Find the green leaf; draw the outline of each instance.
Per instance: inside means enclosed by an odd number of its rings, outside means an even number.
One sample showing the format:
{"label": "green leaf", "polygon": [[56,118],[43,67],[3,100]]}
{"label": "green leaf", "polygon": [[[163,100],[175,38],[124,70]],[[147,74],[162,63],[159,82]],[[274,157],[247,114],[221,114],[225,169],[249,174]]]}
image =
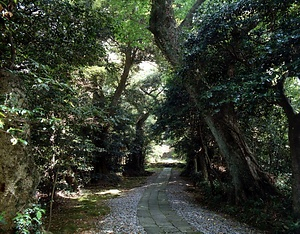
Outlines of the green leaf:
{"label": "green leaf", "polygon": [[40,220],[42,216],[42,215],[41,211],[37,211],[36,216],[38,220]]}
{"label": "green leaf", "polygon": [[2,128],[3,130],[4,126],[4,122],[1,118],[0,121],[0,128]]}
{"label": "green leaf", "polygon": [[13,128],[9,128],[7,131],[7,133],[21,132],[23,132],[23,130],[21,129]]}
{"label": "green leaf", "polygon": [[25,140],[18,138],[18,141],[22,143],[23,145],[27,146],[28,144],[29,143]]}

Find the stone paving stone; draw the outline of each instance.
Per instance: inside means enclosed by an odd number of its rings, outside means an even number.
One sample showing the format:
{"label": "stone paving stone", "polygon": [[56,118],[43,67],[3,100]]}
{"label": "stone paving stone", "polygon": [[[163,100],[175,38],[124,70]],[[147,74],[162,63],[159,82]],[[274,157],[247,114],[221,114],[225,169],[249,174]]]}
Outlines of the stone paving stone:
{"label": "stone paving stone", "polygon": [[155,182],[146,189],[139,203],[138,208],[137,215],[140,223],[148,234],[173,233],[201,233],[199,232],[195,232],[195,229],[177,215],[175,211],[172,210],[169,204],[168,199],[166,193],[166,187],[170,177],[171,172],[171,168],[164,168],[160,174],[157,178]]}
{"label": "stone paving stone", "polygon": [[162,227],[162,228],[165,234],[166,233],[181,233],[183,232],[179,232],[177,228],[170,226],[165,226],[167,227]]}
{"label": "stone paving stone", "polygon": [[140,223],[143,227],[147,227],[151,226],[152,227],[156,227],[157,225],[154,220],[150,217],[139,217],[139,221]]}
{"label": "stone paving stone", "polygon": [[156,234],[165,233],[157,226],[155,227],[144,227],[144,228],[147,233],[148,234]]}
{"label": "stone paving stone", "polygon": [[140,217],[150,217],[150,213],[149,210],[138,210],[137,212],[137,216]]}

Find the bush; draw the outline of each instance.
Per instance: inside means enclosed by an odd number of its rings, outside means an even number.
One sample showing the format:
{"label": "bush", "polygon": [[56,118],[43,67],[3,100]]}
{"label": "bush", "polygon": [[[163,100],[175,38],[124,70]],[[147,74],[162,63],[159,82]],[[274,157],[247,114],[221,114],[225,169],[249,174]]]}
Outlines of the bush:
{"label": "bush", "polygon": [[21,213],[17,213],[17,215],[14,219],[14,222],[16,226],[15,228],[16,230],[16,234],[28,234],[32,233],[37,234],[42,234],[42,214],[46,212],[45,211],[37,205],[31,205],[33,206],[26,209],[22,212]]}
{"label": "bush", "polygon": [[4,216],[5,214],[5,212],[1,212],[0,215],[0,234],[2,230],[3,231],[1,227],[1,225],[2,225],[6,224]]}

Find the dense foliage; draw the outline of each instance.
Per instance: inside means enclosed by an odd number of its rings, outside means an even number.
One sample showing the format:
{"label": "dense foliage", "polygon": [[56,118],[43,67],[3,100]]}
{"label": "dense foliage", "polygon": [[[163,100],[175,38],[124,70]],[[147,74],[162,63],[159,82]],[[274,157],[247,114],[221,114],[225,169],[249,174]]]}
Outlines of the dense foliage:
{"label": "dense foliage", "polygon": [[[111,172],[120,172],[136,149],[132,145],[139,149],[137,157],[145,158],[145,150],[149,141],[143,141],[141,145],[136,145],[137,136],[141,137],[136,131],[137,122],[146,109],[150,116],[152,97],[138,91],[144,82],[131,78],[140,69],[138,65],[143,61],[152,60],[150,43],[152,38],[146,30],[146,15],[148,7],[140,1],[140,8],[135,8],[135,4],[131,6],[138,21],[133,23],[125,19],[131,16],[117,1],[108,4],[103,1],[65,1],[21,1],[1,2],[1,23],[4,29],[1,34],[1,69],[10,71],[14,76],[22,78],[21,86],[26,90],[26,105],[22,108],[18,108],[6,93],[1,93],[1,133],[11,135],[11,141],[13,145],[25,144],[39,169],[40,181],[37,189],[39,197],[46,197],[46,209],[50,204],[50,214],[56,190],[77,191],[79,187],[102,180],[115,183],[117,179]],[[30,123],[30,135],[24,137],[22,124],[17,128],[8,123],[17,119]],[[137,105],[134,101],[134,96],[139,97],[144,105],[150,100],[148,106]],[[10,217],[5,213],[3,224],[7,224]],[[1,193],[6,190],[5,180],[1,184]],[[141,161],[141,170],[136,173],[144,173],[144,161]],[[151,82],[150,86],[142,89],[151,92]],[[146,117],[141,125],[139,130],[144,128]],[[21,215],[18,224],[26,219]],[[125,88],[133,91],[125,93]],[[128,80],[132,79],[130,88]]]}
{"label": "dense foliage", "polygon": [[[274,168],[269,168],[274,174],[280,174],[279,167],[283,173],[288,172],[287,167],[290,160],[287,156],[287,119],[275,104],[282,106],[282,95],[281,84],[284,83],[284,95],[290,98],[295,112],[297,114],[297,97],[291,95],[292,90],[297,89],[299,54],[299,20],[298,13],[299,7],[295,1],[275,2],[262,3],[261,1],[242,1],[223,5],[220,10],[204,10],[200,9],[195,22],[197,22],[186,45],[185,66],[180,73],[184,80],[194,86],[197,85],[198,99],[203,112],[219,112],[222,107],[227,104],[234,104],[239,119],[248,135],[249,142],[254,142],[252,149],[265,163],[267,154],[269,164],[273,164]],[[276,166],[272,161],[272,155],[277,155]],[[257,147],[260,143],[262,135],[264,139],[264,146]],[[276,141],[276,136],[280,136],[281,141]],[[271,145],[266,151],[266,142]],[[277,122],[277,124],[268,125],[265,121],[269,123]],[[294,87],[289,86],[291,79]]]}
{"label": "dense foliage", "polygon": [[[293,197],[294,215],[298,214],[297,186],[299,179],[297,163],[299,156],[297,147],[299,136],[298,102],[299,76],[299,7],[298,1],[204,1],[194,13],[192,23],[185,26],[186,31],[178,31],[182,25],[176,28],[173,21],[178,15],[170,13],[167,17],[168,22],[161,24],[157,18],[162,14],[163,7],[167,13],[170,7],[168,3],[157,0],[155,3],[158,7],[152,10],[152,31],[156,38],[157,43],[166,57],[176,69],[176,73],[167,83],[166,100],[158,110],[158,128],[167,129],[176,149],[184,152],[192,166],[187,167],[187,173],[191,174],[197,182],[206,181],[214,191],[216,183],[220,188],[221,193],[228,193],[234,186],[237,193],[244,189],[245,193],[235,197],[237,202],[252,193],[240,184],[252,184],[244,180],[239,180],[239,168],[245,168],[243,177],[247,177],[246,170],[256,164],[250,171],[267,172],[270,182],[275,184],[287,198]],[[161,34],[163,32],[173,36],[179,33],[187,40],[182,40],[182,46],[178,47]],[[175,53],[181,53],[183,59],[171,59]],[[257,187],[251,197],[259,195],[261,188]],[[213,184],[207,173],[216,179]],[[193,121],[193,114],[201,121]],[[204,137],[196,138],[200,131]],[[248,166],[243,165],[243,156]],[[204,122],[210,130],[203,128]],[[190,107],[195,109],[190,113]],[[233,177],[227,177],[228,172]],[[272,188],[267,193],[272,194]],[[253,182],[258,178],[257,173]],[[285,206],[291,207],[291,203]]]}
{"label": "dense foliage", "polygon": [[[258,0],[224,1],[213,0],[199,1],[153,1],[151,6],[148,1],[100,0],[70,0],[48,1],[7,0],[0,2],[0,67],[1,71],[0,94],[0,136],[9,136],[11,144],[24,149],[24,157],[32,156],[39,172],[40,178],[37,189],[39,198],[43,197],[47,208],[51,208],[56,190],[77,191],[81,186],[105,180],[114,183],[118,181],[117,172],[130,176],[144,175],[150,143],[155,139],[168,141],[174,148],[177,156],[186,160],[185,175],[191,176],[195,185],[208,185],[216,197],[226,195],[227,201],[237,203],[267,200],[286,198],[286,205],[294,207],[295,220],[291,221],[295,225],[284,229],[293,231],[297,229],[297,223],[300,213],[300,203],[297,191],[300,175],[297,169],[300,127],[299,64],[300,7],[297,0],[275,1]],[[31,222],[39,229],[42,210],[29,207],[19,214],[15,220],[19,229]],[[0,209],[0,232],[9,217]],[[154,20],[160,26],[166,25],[164,33],[159,34],[159,27],[154,31]],[[0,194],[7,192],[6,181],[0,181]],[[170,68],[162,58],[163,54],[174,68]],[[158,3],[165,7],[167,11],[162,7],[155,8]],[[160,13],[153,21],[155,11]],[[17,77],[18,83],[13,80],[8,77]],[[153,70],[146,70],[154,63]],[[154,45],[153,36],[160,51]],[[0,160],[5,160],[5,155],[1,155]],[[243,177],[238,170],[245,172]]]}

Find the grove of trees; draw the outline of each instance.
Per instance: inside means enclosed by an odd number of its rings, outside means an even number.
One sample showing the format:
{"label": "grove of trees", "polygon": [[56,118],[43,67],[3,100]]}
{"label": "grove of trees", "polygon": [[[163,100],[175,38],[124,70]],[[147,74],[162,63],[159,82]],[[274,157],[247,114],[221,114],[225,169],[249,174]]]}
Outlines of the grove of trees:
{"label": "grove of trees", "polygon": [[283,196],[290,200],[295,224],[300,221],[300,87],[299,73],[300,7],[298,0],[187,0],[140,0],[136,1],[114,0],[39,0],[35,1],[19,0],[0,1],[0,171],[0,232],[19,232],[13,219],[37,201],[38,194],[46,194],[50,205],[57,190],[69,189],[75,191],[81,186],[105,180],[117,180],[116,172],[129,176],[146,175],[147,156],[154,141],[166,140],[172,144],[176,154],[186,160],[185,174],[190,176],[197,183],[208,183],[213,190],[220,189],[224,197],[234,204],[239,205],[250,199],[270,199]]}

